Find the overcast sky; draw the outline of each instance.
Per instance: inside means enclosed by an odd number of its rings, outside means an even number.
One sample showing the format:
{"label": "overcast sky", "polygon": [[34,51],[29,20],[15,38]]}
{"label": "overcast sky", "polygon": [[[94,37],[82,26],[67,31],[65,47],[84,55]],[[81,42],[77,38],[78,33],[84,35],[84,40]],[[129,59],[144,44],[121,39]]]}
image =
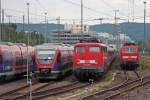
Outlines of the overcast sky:
{"label": "overcast sky", "polygon": [[[2,8],[6,9],[5,10],[5,21],[9,22],[8,21],[8,15],[12,15],[11,20],[13,22],[21,22],[22,20],[22,15],[25,14],[25,17],[27,12],[26,7],[27,9],[26,3],[29,2],[30,4],[30,22],[35,23],[43,22],[44,20],[44,12],[46,12],[48,13],[47,17],[48,15],[49,22],[53,23],[55,22],[55,23],[57,22],[52,19],[56,19],[59,15],[61,19],[65,19],[66,20],[61,20],[61,23],[72,23],[74,18],[76,20],[74,20],[77,24],[80,20],[80,0],[2,0]],[[133,0],[87,0],[83,0],[84,4],[84,19],[86,19],[87,20],[83,23],[90,24],[96,23],[94,24],[96,24],[100,22],[101,21],[90,21],[90,20],[98,18],[107,18],[103,21],[106,23],[110,22],[114,22],[112,19],[114,18],[114,14],[113,10],[115,10],[116,9],[120,11],[116,15],[123,19],[125,19],[127,22],[128,16],[129,14],[130,18],[131,21],[133,13],[132,7],[133,1]],[[143,19],[140,18],[143,17],[143,9],[144,7],[143,0],[134,0],[134,3],[135,1],[134,7],[134,11],[135,21],[138,22],[143,22]],[[147,0],[147,22],[149,22],[150,24],[149,18],[150,20],[150,0]],[[141,19],[136,19],[139,18]]]}

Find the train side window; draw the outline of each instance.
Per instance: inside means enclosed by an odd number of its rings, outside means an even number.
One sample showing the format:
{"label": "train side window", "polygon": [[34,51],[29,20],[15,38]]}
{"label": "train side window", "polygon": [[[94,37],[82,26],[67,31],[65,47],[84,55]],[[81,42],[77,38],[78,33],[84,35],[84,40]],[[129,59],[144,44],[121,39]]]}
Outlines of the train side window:
{"label": "train side window", "polygon": [[92,48],[91,46],[89,51],[93,53],[97,53],[100,52],[100,48],[98,47],[93,46]]}
{"label": "train side window", "polygon": [[84,53],[85,51],[85,47],[76,47],[76,53]]}

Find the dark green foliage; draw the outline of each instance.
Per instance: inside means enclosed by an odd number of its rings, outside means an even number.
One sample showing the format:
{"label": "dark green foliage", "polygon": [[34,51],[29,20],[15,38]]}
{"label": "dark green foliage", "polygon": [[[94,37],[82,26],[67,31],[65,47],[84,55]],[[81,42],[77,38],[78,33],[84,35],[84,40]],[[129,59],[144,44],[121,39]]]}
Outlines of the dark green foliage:
{"label": "dark green foliage", "polygon": [[1,40],[4,42],[20,43],[24,43],[27,44],[28,40],[27,42],[27,37],[29,33],[29,43],[30,45],[34,45],[44,43],[44,37],[40,34],[36,32],[22,32],[24,31],[17,32],[16,28],[17,30],[17,25],[15,24],[3,24],[2,27],[1,33],[2,32],[1,36]]}

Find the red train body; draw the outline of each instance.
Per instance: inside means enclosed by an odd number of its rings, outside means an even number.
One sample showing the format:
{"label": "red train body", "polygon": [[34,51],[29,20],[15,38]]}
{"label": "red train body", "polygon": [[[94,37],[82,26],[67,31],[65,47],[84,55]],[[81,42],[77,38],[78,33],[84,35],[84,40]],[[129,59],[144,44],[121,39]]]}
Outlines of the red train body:
{"label": "red train body", "polygon": [[[3,80],[7,79],[11,77],[11,79],[14,75],[23,74],[26,72],[27,58],[29,59],[29,66],[31,69],[32,59],[33,55],[31,55],[31,52],[33,52],[33,48],[34,47],[30,47],[29,56],[27,56],[27,47],[20,44],[6,43],[1,43],[0,46],[0,79]],[[32,50],[30,49],[32,48]]]}
{"label": "red train body", "polygon": [[65,73],[66,75],[66,72],[72,71],[73,57],[73,47],[67,46],[63,44],[45,44],[43,45],[37,46],[35,52],[35,58],[37,69],[36,75],[38,79],[56,79],[61,78]]}
{"label": "red train body", "polygon": [[139,55],[140,57],[139,47],[137,45],[133,44],[127,44],[123,45],[120,49],[120,65],[123,70],[132,70],[136,69],[139,65]]}
{"label": "red train body", "polygon": [[77,79],[82,80],[87,80],[91,78],[91,79],[96,78],[103,74],[108,69],[110,64],[113,60],[115,56],[115,49],[110,49],[110,46],[109,48],[105,45],[101,43],[77,43],[74,48],[74,61],[73,66],[74,72],[73,70],[75,77],[76,75]]}

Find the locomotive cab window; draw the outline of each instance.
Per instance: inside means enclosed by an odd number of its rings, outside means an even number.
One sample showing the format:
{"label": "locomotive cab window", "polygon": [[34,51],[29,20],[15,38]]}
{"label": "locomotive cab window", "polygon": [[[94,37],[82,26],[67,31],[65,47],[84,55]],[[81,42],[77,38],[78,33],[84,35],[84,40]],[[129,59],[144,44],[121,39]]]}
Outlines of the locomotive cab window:
{"label": "locomotive cab window", "polygon": [[89,51],[93,53],[97,53],[100,52],[100,48],[95,46],[91,47],[90,47]]}
{"label": "locomotive cab window", "polygon": [[136,52],[136,48],[130,48],[130,52],[135,53]]}
{"label": "locomotive cab window", "polygon": [[76,47],[76,53],[84,53],[85,51],[85,47]]}
{"label": "locomotive cab window", "polygon": [[39,63],[42,64],[48,64],[52,63],[52,59],[53,60],[55,55],[55,51],[49,50],[39,50],[37,51]]}
{"label": "locomotive cab window", "polygon": [[135,53],[137,51],[136,48],[124,48],[124,52],[127,53]]}

